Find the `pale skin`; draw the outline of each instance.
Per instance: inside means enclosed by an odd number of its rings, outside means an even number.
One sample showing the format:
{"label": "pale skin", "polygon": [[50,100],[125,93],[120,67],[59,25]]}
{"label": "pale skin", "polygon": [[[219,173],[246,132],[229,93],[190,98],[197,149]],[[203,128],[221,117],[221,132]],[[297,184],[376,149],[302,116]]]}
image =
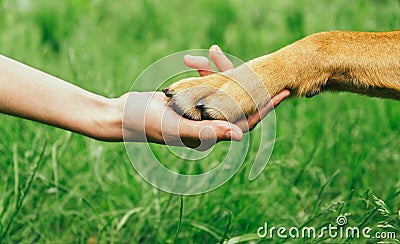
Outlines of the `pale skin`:
{"label": "pale skin", "polygon": [[[193,121],[180,116],[169,106],[164,94],[160,92],[135,92],[127,93],[118,98],[107,98],[90,92],[65,81],[8,58],[0,54],[0,112],[54,126],[84,135],[101,141],[120,141],[124,140],[142,142],[148,141],[161,144],[182,145],[181,141],[187,146],[201,150],[206,149],[219,141],[230,140],[240,141],[244,133],[255,127],[260,120],[289,95],[289,90],[284,90],[273,97],[271,101],[259,111],[236,123],[216,120]],[[188,56],[183,60],[187,66],[199,70],[200,75],[204,76],[210,74],[211,66],[207,58],[203,57]],[[215,64],[219,71],[223,71],[233,68],[232,64],[216,45],[210,48],[210,58]],[[133,110],[126,114],[123,128],[124,108],[126,101]],[[209,142],[199,147],[204,141]],[[133,116],[128,116],[130,112]]]}

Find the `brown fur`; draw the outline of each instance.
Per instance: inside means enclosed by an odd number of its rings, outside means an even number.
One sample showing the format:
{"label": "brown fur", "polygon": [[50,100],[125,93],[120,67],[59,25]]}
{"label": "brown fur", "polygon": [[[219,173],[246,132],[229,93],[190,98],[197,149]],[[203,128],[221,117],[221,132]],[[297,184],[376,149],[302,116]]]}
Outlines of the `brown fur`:
{"label": "brown fur", "polygon": [[233,122],[254,112],[269,101],[271,97],[285,88],[291,90],[293,96],[304,96],[311,97],[322,91],[345,91],[378,97],[400,100],[400,31],[374,33],[370,32],[355,32],[334,31],[314,34],[293,43],[271,54],[254,59],[234,69],[205,77],[184,79],[164,90],[175,110],[187,117],[198,120],[205,119],[223,119]]}

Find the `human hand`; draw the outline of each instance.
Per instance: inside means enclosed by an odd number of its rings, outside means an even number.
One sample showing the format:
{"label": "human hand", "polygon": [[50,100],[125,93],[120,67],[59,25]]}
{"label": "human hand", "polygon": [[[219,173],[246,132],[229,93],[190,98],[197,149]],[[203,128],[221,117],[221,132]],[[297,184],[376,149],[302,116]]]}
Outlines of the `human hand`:
{"label": "human hand", "polygon": [[193,121],[180,116],[169,106],[164,94],[160,92],[132,92],[125,95],[126,103],[123,127],[125,141],[150,142],[179,146],[186,146],[200,150],[206,150],[217,142],[223,140],[241,140],[242,136],[242,130],[237,126],[228,122],[215,120],[211,121]]}
{"label": "human hand", "polygon": [[[124,140],[129,141],[145,141],[178,146],[186,146],[200,150],[206,150],[211,147],[219,141],[230,140],[241,141],[243,133],[253,129],[261,119],[265,116],[284,99],[290,94],[288,90],[284,90],[271,99],[271,101],[259,111],[245,119],[239,121],[234,124],[226,121],[211,120],[195,121],[184,118],[179,115],[169,106],[165,95],[159,92],[133,92],[123,95],[119,100],[125,103],[125,110],[123,128]],[[212,73],[211,65],[206,57],[194,56],[185,56],[184,61],[187,66],[199,70],[199,75],[204,76]],[[217,67],[219,71],[224,71],[234,67],[218,46],[211,46],[209,54],[210,58]]]}

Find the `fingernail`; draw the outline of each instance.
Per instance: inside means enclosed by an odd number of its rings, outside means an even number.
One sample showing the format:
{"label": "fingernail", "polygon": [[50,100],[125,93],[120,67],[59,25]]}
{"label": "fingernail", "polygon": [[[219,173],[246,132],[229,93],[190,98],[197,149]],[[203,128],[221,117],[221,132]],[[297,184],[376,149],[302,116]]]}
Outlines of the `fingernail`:
{"label": "fingernail", "polygon": [[195,56],[190,55],[186,55],[185,54],[184,59],[194,60],[195,58]]}
{"label": "fingernail", "polygon": [[222,52],[221,48],[217,45],[213,45],[210,49],[213,51],[220,52]]}
{"label": "fingernail", "polygon": [[230,138],[231,140],[238,141],[242,140],[243,133],[240,130],[240,132],[233,129],[234,130],[230,130],[227,132],[226,133],[227,138]]}
{"label": "fingernail", "polygon": [[227,131],[225,135],[226,137],[231,139],[232,137],[232,131],[230,130],[228,131]]}
{"label": "fingernail", "polygon": [[232,137],[232,139],[237,141],[241,141],[243,136],[243,132],[239,129],[240,131],[233,130]]}

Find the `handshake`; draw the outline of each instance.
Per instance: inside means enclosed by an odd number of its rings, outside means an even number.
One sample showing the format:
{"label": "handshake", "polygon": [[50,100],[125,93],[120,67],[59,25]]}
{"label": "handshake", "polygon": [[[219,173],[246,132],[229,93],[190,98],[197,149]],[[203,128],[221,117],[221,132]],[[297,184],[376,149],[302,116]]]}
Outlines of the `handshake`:
{"label": "handshake", "polygon": [[[210,110],[203,104],[201,104],[201,99],[194,101],[195,95],[200,93],[194,91],[192,94],[190,86],[187,90],[183,87],[181,89],[186,91],[175,96],[176,89],[167,88],[163,89],[164,94],[157,92],[135,92],[126,94],[122,97],[126,100],[125,114],[124,119],[124,138],[128,139],[131,138],[135,141],[145,141],[178,146],[186,146],[200,150],[205,150],[209,148],[219,141],[230,140],[240,141],[244,133],[254,128],[260,120],[264,117],[275,107],[291,93],[288,90],[284,89],[262,106],[248,114],[234,120],[229,119],[225,116],[209,116],[204,112]],[[207,78],[212,81],[216,74],[212,69],[209,59],[203,56],[192,56],[188,55],[184,57],[184,64],[192,69],[197,69],[201,77],[197,78],[192,78],[191,82],[185,83],[197,88],[205,85],[196,79]],[[226,57],[218,46],[214,45],[209,50],[209,58],[215,65],[220,72],[228,72],[233,69],[233,63]],[[182,104],[190,105],[196,103],[193,107],[185,111],[185,109],[177,106],[177,99]],[[145,119],[141,122],[136,119],[137,112],[145,115]],[[218,108],[214,108],[215,110],[214,114],[224,114]],[[234,107],[236,103],[229,102],[225,105]],[[149,104],[144,112],[143,104]],[[181,82],[177,82],[170,87],[174,87]],[[186,98],[193,101],[184,100],[186,95],[190,95]],[[205,86],[205,90],[211,87]],[[136,128],[140,128],[139,132]]]}
{"label": "handshake", "polygon": [[400,81],[398,43],[400,39],[400,31],[374,33],[360,32],[333,31],[313,34],[268,55],[257,58],[235,68],[218,46],[212,46],[209,51],[209,57],[221,73],[213,73],[208,58],[199,56],[186,56],[183,61],[188,67],[197,69],[202,77],[184,79],[173,84],[162,92],[129,92],[118,98],[106,98],[92,93],[62,80],[0,55],[0,112],[40,122],[82,134],[99,140],[114,141],[152,142],[156,143],[190,147],[200,150],[206,150],[219,141],[230,140],[240,141],[244,133],[254,128],[258,122],[291,93],[295,96],[304,96],[311,97],[322,91],[345,91],[373,96],[400,100]]}

